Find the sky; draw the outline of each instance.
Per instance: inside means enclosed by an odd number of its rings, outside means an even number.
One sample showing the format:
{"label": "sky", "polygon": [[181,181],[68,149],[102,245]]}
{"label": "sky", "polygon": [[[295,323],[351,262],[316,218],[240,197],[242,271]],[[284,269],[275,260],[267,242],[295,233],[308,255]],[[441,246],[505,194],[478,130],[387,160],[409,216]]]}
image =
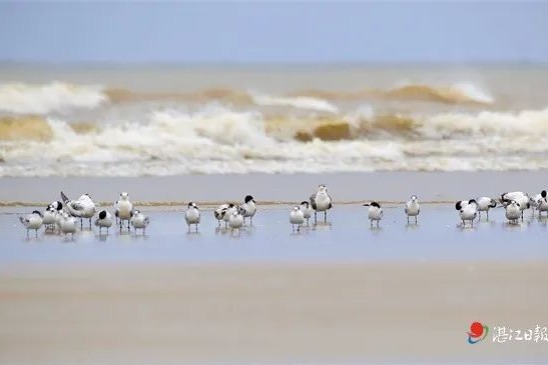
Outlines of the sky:
{"label": "sky", "polygon": [[0,61],[58,62],[127,62],[140,63],[163,62],[186,63],[315,63],[360,62],[383,63],[428,62],[439,63],[506,62],[548,62],[548,2],[347,2],[263,2],[73,2],[15,2],[0,2]]}

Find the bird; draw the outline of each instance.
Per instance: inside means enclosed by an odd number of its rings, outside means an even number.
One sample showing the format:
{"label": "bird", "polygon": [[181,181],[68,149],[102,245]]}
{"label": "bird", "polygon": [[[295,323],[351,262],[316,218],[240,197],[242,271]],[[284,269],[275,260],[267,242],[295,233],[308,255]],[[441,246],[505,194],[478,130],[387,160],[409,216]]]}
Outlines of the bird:
{"label": "bird", "polygon": [[52,205],[48,205],[47,209],[42,213],[43,219],[43,224],[45,227],[46,231],[50,230],[50,231],[55,229],[55,225],[57,220],[57,216],[58,212],[57,211]]}
{"label": "bird", "polygon": [[200,222],[200,212],[197,206],[194,202],[190,202],[187,207],[187,209],[185,212],[185,219],[188,226],[189,233],[191,229],[191,225],[195,225],[196,232],[198,232],[198,225]]}
{"label": "bird", "polygon": [[314,212],[315,221],[317,221],[317,212],[324,212],[324,221],[327,221],[327,210],[332,209],[332,200],[327,191],[326,185],[321,184],[323,185],[319,185],[317,192],[310,196],[310,204]]}
{"label": "bird", "polygon": [[77,200],[71,200],[61,191],[61,197],[68,211],[73,217],[80,218],[81,228],[83,230],[83,219],[89,219],[89,226],[91,230],[91,218],[95,215],[96,207],[89,194],[84,194],[80,196]]}
{"label": "bird", "polygon": [[459,214],[460,218],[462,221],[462,226],[464,227],[466,223],[466,221],[470,221],[472,228],[474,219],[477,217],[477,204],[476,200],[472,199],[471,199],[464,205],[461,204],[461,209],[459,210]]}
{"label": "bird", "polygon": [[489,219],[489,209],[494,208],[498,205],[497,204],[496,200],[489,197],[480,197],[476,199],[477,203],[477,207],[479,218],[481,218],[481,212],[486,212],[487,220]]}
{"label": "bird", "polygon": [[307,226],[309,224],[309,220],[311,216],[312,212],[312,210],[308,201],[302,201],[299,207],[303,214],[304,220],[305,218],[307,222]]}
{"label": "bird", "polygon": [[520,208],[521,212],[521,218],[523,221],[523,211],[531,207],[530,198],[528,194],[520,191],[516,191],[514,192],[509,192],[502,194],[500,200],[501,204],[505,207],[513,201],[516,201]]}
{"label": "bird", "polygon": [[74,238],[74,234],[77,230],[77,226],[76,219],[64,211],[63,213],[59,215],[61,216],[60,220],[59,227],[60,232],[64,234],[66,238],[66,235],[71,234],[72,238]]}
{"label": "bird", "polygon": [[223,217],[223,221],[225,222],[225,228],[227,228],[234,212],[235,212],[239,213],[239,209],[232,203],[230,203],[226,209],[226,211]]}
{"label": "bird", "polygon": [[237,210],[235,209],[231,211],[229,218],[229,223],[228,223],[233,233],[237,228],[238,233],[243,225],[244,221],[243,215]]}
{"label": "bird", "polygon": [[378,228],[383,215],[383,211],[379,203],[375,202],[373,202],[369,203],[363,204],[363,206],[368,206],[369,208],[368,214],[368,218],[370,221],[372,227],[373,225],[373,221],[376,221]]}
{"label": "bird", "polygon": [[120,199],[116,201],[114,205],[115,212],[115,216],[119,222],[119,226],[120,232],[122,231],[123,221],[127,221],[128,223],[127,227],[129,232],[130,226],[130,220],[132,217],[133,205],[129,198],[129,194],[126,192],[121,192],[119,198]]}
{"label": "bird", "polygon": [[255,201],[253,197],[254,196],[248,195],[244,198],[244,203],[240,207],[242,214],[244,218],[244,224],[246,218],[250,218],[250,225],[252,225],[252,221],[255,214],[257,210]]}
{"label": "bird", "polygon": [[412,195],[409,201],[406,202],[405,208],[404,210],[407,216],[407,222],[409,225],[409,220],[410,216],[415,218],[415,223],[417,223],[418,216],[420,212],[420,205],[419,205],[417,197],[414,195]]}
{"label": "bird", "polygon": [[149,218],[138,210],[134,210],[131,215],[130,222],[134,229],[135,235],[137,230],[138,229],[142,229],[143,235],[147,234],[146,233],[146,227],[148,226],[149,222]]}
{"label": "bird", "polygon": [[521,208],[518,203],[514,200],[513,199],[510,203],[505,206],[505,214],[510,223],[514,223],[517,224],[519,219],[521,216],[522,212]]}
{"label": "bird", "polygon": [[221,225],[221,221],[224,221],[224,219],[226,212],[229,207],[229,204],[223,204],[218,207],[218,208],[214,210],[214,215],[218,222],[218,226],[220,227]]}
{"label": "bird", "polygon": [[305,219],[304,214],[300,207],[301,206],[296,206],[290,211],[289,221],[292,226],[292,230],[295,231],[295,226],[297,226],[297,231],[300,232],[300,229]]}
{"label": "bird", "polygon": [[31,230],[35,230],[35,235],[37,239],[38,235],[38,230],[42,227],[43,223],[43,218],[42,213],[36,210],[34,210],[29,214],[25,217],[19,217],[20,221],[25,227],[27,231],[27,238],[29,235],[29,231]]}
{"label": "bird", "polygon": [[99,234],[103,233],[102,232],[102,229],[105,228],[107,229],[107,235],[109,228],[113,225],[112,216],[107,210],[103,210],[99,212],[98,217],[94,222],[95,226],[99,227]]}
{"label": "bird", "polygon": [[547,194],[546,190],[544,190],[540,193],[540,197],[537,201],[537,208],[539,212],[539,218],[542,216],[542,212],[548,212],[548,201]]}

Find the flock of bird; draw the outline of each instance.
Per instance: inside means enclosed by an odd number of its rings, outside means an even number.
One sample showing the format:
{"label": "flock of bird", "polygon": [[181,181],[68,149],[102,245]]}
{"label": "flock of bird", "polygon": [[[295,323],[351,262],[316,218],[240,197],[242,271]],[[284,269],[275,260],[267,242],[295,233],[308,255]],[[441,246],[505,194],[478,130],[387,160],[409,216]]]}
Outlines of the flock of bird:
{"label": "flock of bird", "polygon": [[[84,194],[76,200],[71,200],[61,191],[61,201],[56,201],[52,203],[42,212],[36,210],[24,217],[19,217],[29,236],[29,231],[34,230],[37,238],[40,229],[44,226],[46,231],[61,234],[74,236],[78,228],[77,220],[80,219],[80,229],[83,229],[84,220],[88,219],[90,228],[97,209],[89,194]],[[455,207],[458,212],[463,228],[468,222],[472,227],[475,219],[480,218],[483,211],[489,218],[489,210],[498,206],[505,208],[506,217],[510,223],[516,224],[523,215],[524,211],[530,208],[538,210],[539,216],[544,212],[548,212],[548,193],[544,190],[532,198],[525,192],[511,192],[503,193],[498,201],[489,197],[482,197],[455,202]],[[135,234],[140,229],[144,235],[150,219],[134,207],[133,203],[129,199],[129,194],[123,191],[113,206],[114,214],[104,210],[99,211],[94,223],[101,235],[105,228],[107,232],[115,222],[121,232],[125,227],[129,232],[133,226]],[[316,223],[318,213],[324,212],[324,221],[327,221],[327,213],[332,207],[332,199],[328,193],[325,185],[320,185],[315,193],[311,195],[308,201],[303,201],[289,212],[289,221],[293,231],[299,231],[304,224],[308,223],[313,214]],[[230,228],[233,232],[242,228],[248,218],[251,225],[258,208],[252,195],[247,195],[242,204],[227,203],[221,205],[214,210],[214,216],[217,220],[219,226],[224,223],[226,229]],[[193,227],[197,233],[201,218],[201,214],[198,207],[194,202],[190,202],[184,213],[184,217],[190,233]],[[408,224],[412,218],[416,225],[420,211],[420,207],[417,196],[413,195],[405,204],[404,210]],[[379,226],[384,214],[381,205],[374,201],[362,205],[368,207],[368,217],[371,225]]]}

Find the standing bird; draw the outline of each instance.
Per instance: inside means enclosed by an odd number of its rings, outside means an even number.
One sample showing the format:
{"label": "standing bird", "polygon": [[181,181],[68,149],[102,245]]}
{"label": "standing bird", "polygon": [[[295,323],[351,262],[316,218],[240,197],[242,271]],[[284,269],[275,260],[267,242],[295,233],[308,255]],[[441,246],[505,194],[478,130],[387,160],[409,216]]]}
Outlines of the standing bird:
{"label": "standing bird", "polygon": [[229,225],[232,230],[232,232],[234,232],[237,228],[239,233],[242,226],[243,226],[244,220],[243,215],[236,209],[235,209],[231,212],[229,220]]}
{"label": "standing bird", "polygon": [[185,219],[188,226],[188,231],[189,233],[191,229],[191,225],[195,224],[195,229],[197,233],[198,231],[198,225],[200,222],[200,212],[197,206],[194,202],[190,202],[187,207],[187,209],[185,212]]}
{"label": "standing bird", "polygon": [[245,218],[250,218],[250,225],[252,225],[252,221],[255,214],[257,210],[255,201],[252,195],[247,195],[244,200],[244,204],[240,205],[240,209],[244,218],[244,224],[245,222]]}
{"label": "standing bird", "polygon": [[542,216],[542,212],[548,212],[548,201],[547,194],[546,190],[544,190],[540,193],[540,197],[537,201],[537,208],[539,212],[539,218]]}
{"label": "standing bird", "polygon": [[521,217],[522,211],[518,203],[514,200],[512,200],[509,204],[505,206],[506,211],[505,213],[506,217],[509,221],[509,223],[512,223],[517,224],[520,217]]}
{"label": "standing bird", "polygon": [[89,194],[84,194],[80,196],[77,200],[71,200],[61,191],[61,197],[68,211],[73,217],[80,218],[81,225],[81,229],[83,229],[83,219],[89,219],[89,227],[91,230],[91,218],[95,215],[96,207]]}
{"label": "standing bird", "polygon": [[303,214],[304,220],[305,218],[307,222],[307,226],[309,224],[309,220],[311,216],[312,212],[309,202],[305,201],[302,201],[299,207]]}
{"label": "standing bird", "polygon": [[138,210],[134,210],[131,215],[130,222],[134,229],[135,235],[137,230],[138,229],[142,229],[143,235],[143,237],[146,233],[146,227],[148,226],[149,222],[149,218]]}
{"label": "standing bird", "polygon": [[65,236],[70,233],[72,238],[74,238],[74,233],[76,233],[77,229],[77,223],[75,218],[66,213],[62,213],[59,225],[60,232],[64,234]]}
{"label": "standing bird", "polygon": [[107,211],[105,210],[101,210],[103,211],[99,212],[98,217],[95,221],[95,226],[99,227],[99,235],[101,235],[103,227],[107,229],[107,235],[109,229],[112,225],[113,223],[111,214]]}
{"label": "standing bird", "polygon": [[363,206],[367,206],[369,207],[368,216],[369,221],[370,219],[371,226],[372,228],[373,224],[373,221],[376,221],[378,228],[383,215],[383,211],[379,203],[375,202],[373,202],[369,203],[363,204]]}
{"label": "standing bird", "polygon": [[418,202],[417,198],[414,194],[407,203],[404,210],[407,216],[407,222],[409,225],[409,218],[414,216],[415,220],[415,225],[417,222],[418,216],[420,212],[420,206]]}
{"label": "standing bird", "polygon": [[35,230],[35,235],[37,239],[38,235],[38,230],[42,227],[43,223],[43,217],[41,212],[35,210],[31,213],[29,214],[25,217],[19,217],[21,223],[25,226],[27,233],[27,238],[29,235],[29,231],[31,230]]}
{"label": "standing bird", "polygon": [[477,198],[477,207],[479,218],[481,218],[481,212],[486,212],[487,220],[489,219],[489,211],[491,208],[495,208],[497,204],[496,200],[493,199],[488,197],[481,197]]}
{"label": "standing bird", "polygon": [[327,210],[332,209],[332,198],[328,195],[326,186],[322,184],[323,185],[319,185],[317,192],[310,196],[310,204],[314,210],[315,221],[317,221],[317,212],[324,212],[324,222],[328,221],[327,220]]}
{"label": "standing bird", "polygon": [[300,229],[305,219],[303,211],[300,208],[300,206],[295,206],[290,213],[289,220],[289,221],[292,226],[293,233],[295,230],[295,226],[297,226],[297,231],[300,232]]}
{"label": "standing bird", "polygon": [[218,208],[214,210],[214,215],[218,222],[218,227],[222,226],[221,225],[221,221],[224,221],[224,219],[226,212],[229,207],[229,204],[223,204],[218,207]]}
{"label": "standing bird", "polygon": [[123,221],[127,221],[127,227],[129,232],[130,228],[130,220],[132,217],[133,205],[131,201],[129,200],[129,196],[127,192],[122,192],[120,195],[119,200],[115,202],[114,206],[115,212],[115,216],[119,221],[119,226],[120,232],[122,231]]}
{"label": "standing bird", "polygon": [[461,209],[459,210],[459,214],[460,218],[462,221],[462,226],[464,227],[466,223],[466,221],[470,221],[472,228],[474,219],[477,217],[477,204],[476,200],[472,199],[468,201],[466,205],[461,205]]}
{"label": "standing bird", "polygon": [[230,220],[231,219],[234,212],[235,212],[239,213],[239,209],[233,203],[229,203],[227,208],[223,217],[223,221],[225,222],[225,228],[228,228]]}
{"label": "standing bird", "polygon": [[53,206],[49,205],[43,213],[43,224],[45,227],[46,231],[50,230],[50,231],[55,229],[55,225],[57,220],[57,216],[58,212],[57,211]]}
{"label": "standing bird", "polygon": [[512,192],[505,193],[501,195],[501,203],[505,208],[509,204],[514,200],[519,205],[521,212],[521,218],[523,221],[523,216],[524,210],[528,209],[531,205],[529,195],[526,193],[518,191]]}

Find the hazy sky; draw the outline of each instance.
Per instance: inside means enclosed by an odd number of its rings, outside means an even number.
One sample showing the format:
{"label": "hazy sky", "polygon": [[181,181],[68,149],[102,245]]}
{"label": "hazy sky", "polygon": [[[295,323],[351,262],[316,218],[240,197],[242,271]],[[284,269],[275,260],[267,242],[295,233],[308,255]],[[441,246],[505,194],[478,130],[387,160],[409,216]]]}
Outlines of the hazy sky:
{"label": "hazy sky", "polygon": [[548,2],[482,2],[393,2],[389,3],[281,2],[214,2],[84,3],[0,2],[0,60],[14,60],[59,62],[88,61],[143,62],[282,62],[286,63],[303,62],[515,62],[523,61],[548,62]]}

